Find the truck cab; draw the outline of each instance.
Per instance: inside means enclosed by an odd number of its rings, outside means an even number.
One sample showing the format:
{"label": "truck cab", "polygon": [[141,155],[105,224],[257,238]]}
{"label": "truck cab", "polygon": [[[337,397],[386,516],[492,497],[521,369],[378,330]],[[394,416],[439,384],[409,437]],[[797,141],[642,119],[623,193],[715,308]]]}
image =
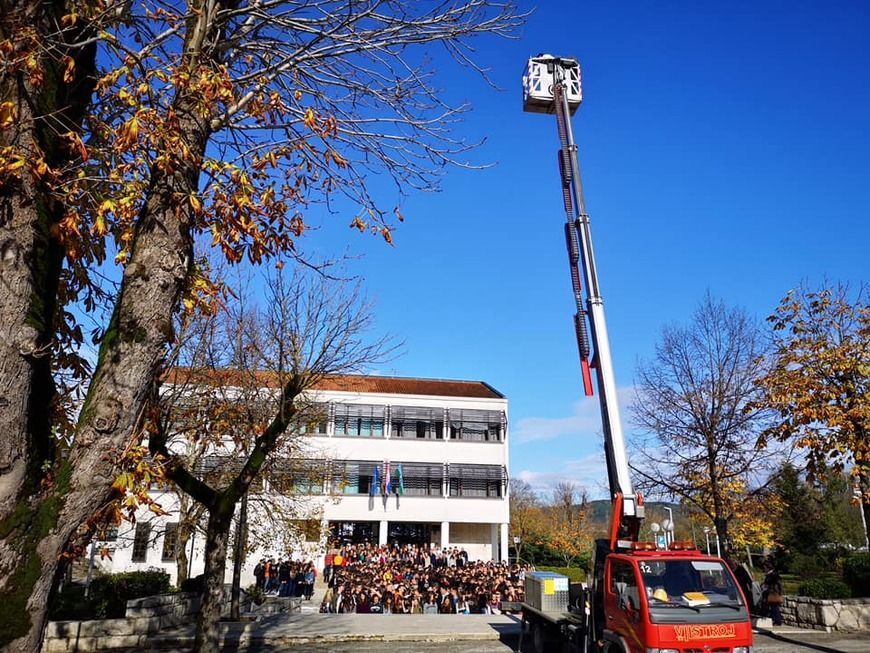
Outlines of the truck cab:
{"label": "truck cab", "polygon": [[610,553],[603,561],[603,578],[597,579],[600,610],[603,614],[596,637],[604,651],[628,653],[752,653],[752,628],[747,601],[727,564],[721,559],[703,555],[694,548],[664,551],[641,547],[622,553]]}

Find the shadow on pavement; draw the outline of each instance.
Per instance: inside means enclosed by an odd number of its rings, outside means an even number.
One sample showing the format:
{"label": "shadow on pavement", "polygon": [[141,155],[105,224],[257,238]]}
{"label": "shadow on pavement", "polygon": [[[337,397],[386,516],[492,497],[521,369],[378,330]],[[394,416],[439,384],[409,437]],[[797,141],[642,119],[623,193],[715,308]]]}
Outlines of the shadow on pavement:
{"label": "shadow on pavement", "polygon": [[766,637],[783,643],[796,645],[801,648],[796,650],[809,650],[818,651],[822,653],[847,653],[849,652],[819,644],[813,644],[809,643],[782,635],[769,630],[759,629],[758,632]]}

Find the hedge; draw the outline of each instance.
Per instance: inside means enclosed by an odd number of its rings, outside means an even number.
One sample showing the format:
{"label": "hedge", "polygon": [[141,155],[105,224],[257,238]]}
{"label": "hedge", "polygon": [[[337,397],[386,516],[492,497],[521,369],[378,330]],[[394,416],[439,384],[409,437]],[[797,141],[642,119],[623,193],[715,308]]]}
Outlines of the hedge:
{"label": "hedge", "polygon": [[866,552],[857,552],[849,555],[843,562],[843,576],[845,581],[849,586],[854,597],[870,597],[870,553]]}
{"label": "hedge", "polygon": [[570,582],[585,582],[587,577],[587,569],[576,567],[563,567],[541,566],[535,568],[538,571],[544,571],[557,573],[568,577]]}
{"label": "hedge", "polygon": [[128,600],[170,592],[170,576],[162,570],[147,570],[106,575],[97,577],[91,583],[88,597],[84,598],[84,586],[77,584],[67,584],[54,599],[50,611],[50,618],[54,620],[80,620],[114,618],[124,617]]}
{"label": "hedge", "polygon": [[94,605],[96,618],[116,618],[125,616],[126,602],[130,600],[170,592],[170,575],[162,570],[152,569],[152,570],[128,572],[107,575],[98,577],[91,582],[90,597]]}
{"label": "hedge", "polygon": [[820,599],[843,599],[851,597],[850,587],[840,580],[828,578],[820,578],[806,581],[800,584],[798,590],[798,595]]}

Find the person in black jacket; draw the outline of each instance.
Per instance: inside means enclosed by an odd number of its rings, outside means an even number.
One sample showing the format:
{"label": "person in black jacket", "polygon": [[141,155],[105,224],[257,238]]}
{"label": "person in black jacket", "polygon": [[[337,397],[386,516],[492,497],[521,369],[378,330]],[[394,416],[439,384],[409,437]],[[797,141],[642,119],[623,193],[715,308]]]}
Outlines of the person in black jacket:
{"label": "person in black jacket", "polygon": [[767,566],[764,581],[766,603],[769,609],[771,618],[774,626],[781,626],[783,623],[783,618],[781,612],[781,605],[784,599],[781,576],[771,561]]}

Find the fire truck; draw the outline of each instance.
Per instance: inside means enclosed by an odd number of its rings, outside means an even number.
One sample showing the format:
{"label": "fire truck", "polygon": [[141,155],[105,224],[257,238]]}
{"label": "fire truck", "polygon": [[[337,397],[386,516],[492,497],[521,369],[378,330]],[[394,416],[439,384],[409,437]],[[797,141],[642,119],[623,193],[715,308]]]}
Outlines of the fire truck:
{"label": "fire truck", "polygon": [[558,164],[566,220],[564,228],[575,308],[574,321],[584,394],[595,395],[594,379],[600,406],[612,510],[608,538],[596,540],[589,583],[572,589],[564,576],[534,572],[527,574],[520,649],[528,634],[535,652],[578,651],[585,653],[752,653],[752,625],[747,600],[724,559],[702,554],[691,541],[675,541],[663,548],[639,538],[644,512],[643,496],[633,490],[621,423],[603,303],[594,260],[589,219],[586,209],[571,118],[582,101],[581,71],[577,59],[542,55],[529,59],[523,78],[524,111],[555,115],[559,139]]}

